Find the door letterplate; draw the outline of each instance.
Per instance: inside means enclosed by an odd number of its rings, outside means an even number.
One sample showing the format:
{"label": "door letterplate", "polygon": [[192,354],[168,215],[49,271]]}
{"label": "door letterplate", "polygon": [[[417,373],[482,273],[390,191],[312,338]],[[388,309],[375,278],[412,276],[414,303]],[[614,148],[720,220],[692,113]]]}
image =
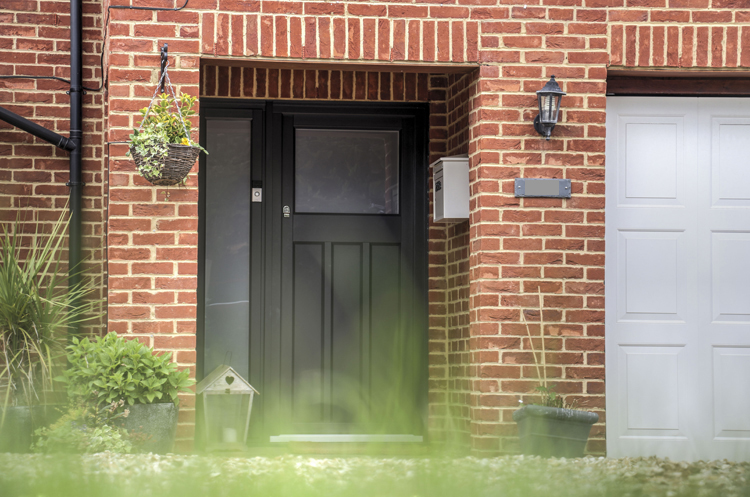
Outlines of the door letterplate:
{"label": "door letterplate", "polygon": [[283,209],[283,216],[286,218],[290,217],[291,211],[289,206],[284,206]]}
{"label": "door letterplate", "polygon": [[258,203],[262,202],[262,188],[252,188],[251,191],[251,196],[252,202],[258,202]]}

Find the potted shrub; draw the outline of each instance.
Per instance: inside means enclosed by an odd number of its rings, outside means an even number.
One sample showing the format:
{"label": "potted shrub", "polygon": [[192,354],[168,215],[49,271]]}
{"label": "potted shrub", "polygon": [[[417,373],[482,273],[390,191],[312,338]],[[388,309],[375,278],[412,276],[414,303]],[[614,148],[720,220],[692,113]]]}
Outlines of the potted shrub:
{"label": "potted shrub", "polygon": [[139,127],[130,136],[129,153],[134,159],[138,172],[147,180],[155,185],[175,185],[184,183],[200,152],[206,150],[190,140],[191,123],[188,118],[196,114],[192,107],[197,101],[196,97],[183,93],[179,99],[162,92],[159,97],[153,100],[150,106],[140,111],[143,117]]}
{"label": "potted shrub", "polygon": [[129,415],[118,420],[118,424],[131,432],[140,432],[146,437],[142,450],[158,453],[165,453],[172,450],[177,424],[179,392],[188,390],[194,382],[189,376],[189,369],[178,370],[177,365],[171,361],[171,353],[158,355],[149,347],[136,340],[126,340],[111,331],[103,337],[94,340],[73,338],[72,343],[66,348],[69,366],[61,380],[67,384],[69,398],[83,399],[101,407],[122,400],[125,408],[129,410]]}
{"label": "potted shrub", "polygon": [[29,235],[22,234],[24,224],[17,220],[10,229],[4,225],[0,247],[0,369],[0,452],[27,452],[30,448],[33,428],[45,423],[47,414],[54,415],[55,409],[46,407],[55,397],[52,391],[52,371],[63,355],[63,346],[69,326],[98,317],[92,311],[99,300],[85,301],[95,282],[85,276],[76,287],[68,289],[69,276],[61,267],[66,227],[66,208],[49,233],[44,234],[37,223],[36,232]]}
{"label": "potted shrub", "polygon": [[546,352],[544,334],[545,327],[542,312],[542,296],[539,292],[539,314],[541,345],[542,348],[539,361],[533,342],[533,338],[524,314],[522,313],[530,343],[537,373],[540,383],[535,389],[540,399],[539,403],[526,405],[513,413],[513,419],[517,422],[522,453],[547,457],[582,457],[586,446],[592,425],[599,421],[596,413],[579,410],[575,402],[569,403],[565,398],[554,391],[555,385],[548,384],[546,372]]}

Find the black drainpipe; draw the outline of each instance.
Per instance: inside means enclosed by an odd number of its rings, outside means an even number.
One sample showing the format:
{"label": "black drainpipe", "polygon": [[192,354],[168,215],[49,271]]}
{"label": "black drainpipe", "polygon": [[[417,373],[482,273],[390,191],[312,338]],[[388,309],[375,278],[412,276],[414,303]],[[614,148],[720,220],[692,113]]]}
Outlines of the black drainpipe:
{"label": "black drainpipe", "polygon": [[[69,93],[70,97],[70,139],[76,147],[70,153],[69,175],[70,199],[69,204],[70,212],[69,235],[69,288],[75,288],[81,281],[82,241],[82,191],[84,185],[82,181],[82,98],[84,90],[82,84],[82,0],[70,0],[70,7],[71,18],[70,25],[70,77],[71,85]],[[74,324],[72,331],[75,335],[79,330],[78,324]],[[74,308],[80,302],[73,302]]]}

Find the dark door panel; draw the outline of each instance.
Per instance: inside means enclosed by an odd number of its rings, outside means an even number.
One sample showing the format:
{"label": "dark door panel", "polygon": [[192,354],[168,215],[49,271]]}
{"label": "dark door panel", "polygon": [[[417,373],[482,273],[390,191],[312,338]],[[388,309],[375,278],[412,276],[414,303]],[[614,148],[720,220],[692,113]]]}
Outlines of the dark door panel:
{"label": "dark door panel", "polygon": [[[415,241],[415,203],[425,201],[412,195],[418,168],[410,135],[414,131],[412,119],[361,115],[340,120],[340,116],[279,114],[282,140],[278,149],[282,162],[281,226],[282,246],[294,247],[289,252],[282,249],[281,292],[292,300],[281,300],[282,335],[292,334],[293,359],[286,388],[292,391],[291,417],[294,421],[290,433],[413,433],[415,423],[401,423],[416,411],[407,405],[418,399],[417,385],[404,364],[419,361],[420,352],[407,337],[419,332],[412,317],[418,310],[414,289]],[[393,412],[389,418],[381,417],[384,408]],[[398,411],[409,411],[407,415],[396,415]]]}

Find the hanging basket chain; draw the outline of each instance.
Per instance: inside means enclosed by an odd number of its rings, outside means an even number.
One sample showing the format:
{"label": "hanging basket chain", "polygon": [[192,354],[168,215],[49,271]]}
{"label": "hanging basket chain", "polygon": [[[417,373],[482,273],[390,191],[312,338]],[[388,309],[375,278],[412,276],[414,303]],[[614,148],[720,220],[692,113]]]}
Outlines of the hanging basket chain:
{"label": "hanging basket chain", "polygon": [[139,127],[139,131],[141,131],[156,98],[159,93],[159,88],[167,73],[167,69],[170,63],[167,61],[166,65],[158,82],[157,81],[156,89],[148,106],[147,111],[142,120]]}

